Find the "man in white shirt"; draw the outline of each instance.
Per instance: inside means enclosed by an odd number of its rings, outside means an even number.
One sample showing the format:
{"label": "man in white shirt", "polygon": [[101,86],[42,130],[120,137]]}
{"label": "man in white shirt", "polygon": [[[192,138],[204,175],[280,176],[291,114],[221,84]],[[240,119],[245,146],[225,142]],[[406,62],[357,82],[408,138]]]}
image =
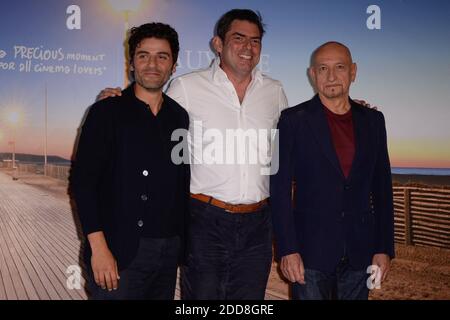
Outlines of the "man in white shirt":
{"label": "man in white shirt", "polygon": [[190,118],[191,184],[190,221],[187,238],[187,260],[182,269],[182,299],[264,299],[266,286],[272,262],[272,229],[270,208],[268,204],[269,190],[270,145],[272,132],[276,127],[281,111],[287,107],[288,103],[281,83],[261,73],[256,67],[260,60],[261,42],[264,32],[261,16],[253,11],[244,9],[233,9],[222,16],[216,26],[216,34],[211,42],[218,56],[209,68],[184,75],[173,80],[167,94],[187,110]]}
{"label": "man in white shirt", "polygon": [[182,279],[183,299],[264,299],[266,286],[272,261],[272,231],[270,211],[268,204],[269,192],[269,174],[266,167],[271,165],[266,146],[270,144],[271,130],[275,129],[281,111],[288,106],[287,100],[281,83],[262,74],[256,67],[260,59],[262,38],[264,30],[260,15],[250,10],[234,9],[223,15],[217,24],[215,37],[211,40],[218,57],[209,68],[181,76],[173,80],[167,93],[188,111],[190,119],[191,175],[191,217],[188,235],[187,265],[183,268]]}

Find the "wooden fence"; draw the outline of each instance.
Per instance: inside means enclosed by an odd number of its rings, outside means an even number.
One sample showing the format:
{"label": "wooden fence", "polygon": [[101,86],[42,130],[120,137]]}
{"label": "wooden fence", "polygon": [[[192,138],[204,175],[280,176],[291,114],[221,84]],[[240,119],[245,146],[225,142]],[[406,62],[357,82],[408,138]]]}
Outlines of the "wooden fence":
{"label": "wooden fence", "polygon": [[433,187],[405,186],[394,186],[395,236],[395,241],[409,245],[416,245],[431,246],[445,248],[450,248],[450,189],[446,188]]}
{"label": "wooden fence", "polygon": [[18,167],[18,173],[46,174],[47,176],[55,178],[66,181],[69,177],[70,171],[70,166],[52,165],[48,165],[45,173],[44,165],[28,164],[20,164],[16,167]]}

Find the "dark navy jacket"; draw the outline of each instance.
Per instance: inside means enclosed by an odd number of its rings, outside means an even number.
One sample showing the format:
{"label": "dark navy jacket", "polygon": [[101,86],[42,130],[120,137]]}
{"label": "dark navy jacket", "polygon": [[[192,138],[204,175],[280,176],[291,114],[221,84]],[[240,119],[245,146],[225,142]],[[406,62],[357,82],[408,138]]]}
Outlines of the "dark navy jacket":
{"label": "dark navy jacket", "polygon": [[[140,237],[166,238],[178,235],[184,237],[188,206],[190,177],[189,164],[174,164],[171,160],[172,148],[180,142],[171,140],[171,133],[176,129],[188,129],[189,119],[187,112],[177,103],[165,94],[161,112],[157,116],[164,116],[165,121],[156,121],[145,103],[136,98],[132,84],[120,96],[99,101],[92,106],[83,124],[76,155],[71,174],[71,190],[74,197],[84,235],[103,230],[108,245],[116,259],[120,270],[124,269],[136,255]],[[87,242],[85,258],[90,259],[90,247]]]}
{"label": "dark navy jacket", "polygon": [[[317,94],[313,99],[283,111],[278,124],[279,140],[275,152],[279,152],[279,172],[271,177],[271,201],[276,245],[278,257],[298,252],[302,256],[305,268],[327,271],[333,271],[343,256],[347,256],[353,268],[360,270],[366,269],[371,263],[374,253],[385,253],[394,258],[394,233],[392,184],[384,118],[381,112],[361,106],[350,99],[355,135],[355,155],[349,177],[345,178],[340,166],[334,147],[324,108]],[[291,201],[291,182],[296,181],[295,201]]]}

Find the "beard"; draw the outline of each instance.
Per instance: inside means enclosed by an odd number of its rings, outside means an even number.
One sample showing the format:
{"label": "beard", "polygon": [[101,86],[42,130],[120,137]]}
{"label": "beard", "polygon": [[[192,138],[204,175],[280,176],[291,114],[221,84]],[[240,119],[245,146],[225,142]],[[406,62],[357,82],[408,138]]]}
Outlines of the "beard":
{"label": "beard", "polygon": [[333,86],[326,86],[324,92],[323,90],[323,94],[326,98],[331,99],[340,97],[344,95],[344,91],[342,85],[335,85]]}
{"label": "beard", "polygon": [[159,76],[154,76],[150,77],[135,73],[135,80],[140,86],[149,91],[158,91],[162,90],[162,89],[169,79],[170,78],[170,74],[166,74],[160,73]]}

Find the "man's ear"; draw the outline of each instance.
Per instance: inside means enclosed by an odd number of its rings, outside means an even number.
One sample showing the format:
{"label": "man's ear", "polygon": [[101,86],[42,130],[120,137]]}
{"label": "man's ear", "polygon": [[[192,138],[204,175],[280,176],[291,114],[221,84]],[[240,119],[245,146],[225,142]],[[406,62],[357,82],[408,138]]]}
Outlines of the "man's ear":
{"label": "man's ear", "polygon": [[131,62],[130,65],[129,69],[130,71],[134,71],[134,66]]}
{"label": "man's ear", "polygon": [[316,75],[315,70],[313,66],[310,66],[307,70],[308,78],[309,82],[313,89],[316,94],[318,92],[316,82]]}
{"label": "man's ear", "polygon": [[173,63],[175,64],[173,65],[171,74],[173,75],[176,71],[177,63]]}
{"label": "man's ear", "polygon": [[222,53],[223,49],[223,43],[222,39],[218,36],[214,36],[214,38],[212,40],[212,44],[214,48],[214,49],[219,56]]}
{"label": "man's ear", "polygon": [[351,81],[354,82],[356,78],[357,70],[357,65],[356,63],[352,63],[351,68]]}
{"label": "man's ear", "polygon": [[310,81],[314,83],[315,83],[315,74],[314,70],[312,66],[311,65],[308,69],[308,74],[310,78]]}

